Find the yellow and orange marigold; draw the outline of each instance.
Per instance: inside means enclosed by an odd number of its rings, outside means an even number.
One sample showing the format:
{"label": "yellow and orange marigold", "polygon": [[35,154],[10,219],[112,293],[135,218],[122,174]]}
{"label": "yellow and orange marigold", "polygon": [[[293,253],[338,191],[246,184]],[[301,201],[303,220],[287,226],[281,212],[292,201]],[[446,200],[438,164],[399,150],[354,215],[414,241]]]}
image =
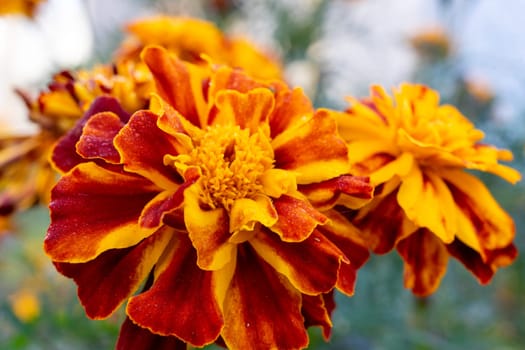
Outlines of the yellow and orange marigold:
{"label": "yellow and orange marigold", "polygon": [[[185,343],[196,346],[219,342],[232,349],[263,348],[302,348],[308,345],[307,326],[320,325],[328,338],[331,328],[332,294],[335,287],[348,294],[353,294],[356,270],[369,256],[354,227],[332,209],[337,202],[357,206],[370,199],[372,188],[365,179],[348,175],[348,152],[329,110],[314,110],[301,89],[290,89],[281,81],[262,82],[228,66],[204,66],[183,62],[161,47],[147,47],[142,57],[154,77],[157,93],[152,99],[149,108],[127,115],[116,99],[100,98],[95,101],[81,131],[68,133],[56,147],[53,159],[57,166],[67,172],[52,191],[51,223],[45,239],[45,250],[61,273],[74,279],[78,286],[78,294],[88,316],[98,319],[108,317],[127,299],[127,319],[121,330],[118,347],[149,348],[153,343],[184,347]],[[132,295],[146,281],[143,291]]]}
{"label": "yellow and orange marigold", "polygon": [[242,68],[251,76],[261,79],[273,79],[282,78],[282,67],[275,58],[261,50],[245,39],[230,37],[221,32],[213,23],[198,19],[182,17],[158,16],[137,20],[125,26],[129,34],[125,39],[115,55],[116,60],[138,60],[141,50],[148,45],[158,45],[164,47],[181,59],[192,63],[207,65],[206,60],[210,59],[215,63],[228,65],[235,68]]}
{"label": "yellow and orange marigold", "polygon": [[436,290],[446,270],[449,255],[459,260],[484,284],[489,282],[496,270],[511,263],[517,254],[513,241],[515,233],[514,221],[498,204],[484,185],[470,170],[492,173],[512,183],[519,181],[521,176],[517,171],[498,162],[512,160],[512,153],[480,142],[484,135],[453,106],[439,104],[439,94],[423,85],[403,84],[390,96],[379,86],[372,87],[371,97],[361,100],[350,98],[351,108],[338,116],[338,127],[349,146],[350,157],[354,173],[370,176],[371,183],[376,187],[375,199],[350,218],[362,231],[372,250],[377,253],[385,253],[396,247],[405,264],[405,286],[418,295],[428,295]]}

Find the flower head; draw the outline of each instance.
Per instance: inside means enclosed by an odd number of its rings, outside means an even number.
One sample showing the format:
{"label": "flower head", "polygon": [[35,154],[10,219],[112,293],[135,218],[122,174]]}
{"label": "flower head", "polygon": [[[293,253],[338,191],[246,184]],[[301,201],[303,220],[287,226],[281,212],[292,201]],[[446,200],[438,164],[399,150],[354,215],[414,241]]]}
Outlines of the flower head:
{"label": "flower head", "polygon": [[[55,182],[56,173],[53,167],[60,172],[66,172],[79,161],[74,146],[86,121],[108,103],[114,113],[116,108],[123,121],[128,119],[131,113],[148,106],[151,94],[155,89],[152,74],[139,57],[140,51],[147,42],[165,44],[172,54],[190,61],[200,60],[201,64],[208,64],[200,57],[205,54],[208,60],[226,63],[259,73],[266,78],[280,77],[280,70],[277,63],[258,51],[250,44],[241,40],[227,38],[215,27],[210,23],[198,20],[166,17],[161,17],[148,20],[134,22],[127,27],[133,35],[122,46],[113,64],[100,64],[88,70],[64,71],[55,75],[47,90],[42,91],[37,98],[32,98],[20,91],[28,107],[30,120],[38,126],[37,134],[11,141],[11,135],[1,136],[0,147],[0,230],[7,229],[11,215],[39,202],[47,204],[50,190]],[[63,142],[54,155],[69,152],[70,163],[58,163],[51,159],[52,167],[47,160],[52,145],[63,136],[70,144]],[[114,97],[118,102],[118,108],[107,98]],[[94,100],[102,96],[104,100],[93,105]],[[17,173],[16,179],[11,175]]]}
{"label": "flower head", "polygon": [[227,36],[218,29],[213,23],[198,19],[182,17],[158,16],[135,21],[128,24],[126,28],[130,35],[124,41],[116,53],[116,59],[138,59],[143,48],[148,45],[158,45],[164,47],[181,59],[194,63],[207,65],[206,60],[210,59],[216,63],[244,69],[249,75],[262,79],[271,79],[282,78],[281,68],[277,60],[256,47],[248,41],[240,38],[234,38]]}
{"label": "flower head", "polygon": [[[357,203],[370,198],[371,188],[366,179],[348,176],[347,147],[337,133],[335,121],[328,110],[314,110],[301,89],[290,89],[280,81],[262,82],[227,66],[202,66],[180,61],[161,47],[147,47],[142,57],[154,77],[157,92],[148,109],[135,112],[131,117],[108,110],[92,114],[85,122],[80,136],[67,138],[57,145],[54,157],[57,166],[70,169],[59,181],[52,193],[50,226],[45,241],[45,249],[61,273],[74,279],[79,287],[79,297],[90,318],[105,318],[129,298],[126,311],[129,319],[122,327],[119,344],[123,347],[138,336],[137,343],[146,344],[157,341],[189,344],[199,346],[222,341],[230,348],[303,348],[309,343],[305,327],[320,324],[327,338],[330,331],[333,287],[352,294],[356,269],[368,258],[368,251],[355,236],[355,228],[329,209],[340,201]],[[141,293],[131,296],[147,278],[146,287]],[[71,142],[80,158],[71,158]],[[100,106],[111,105],[109,101],[96,100]]]}
{"label": "flower head", "polygon": [[372,249],[378,253],[386,253],[395,246],[405,262],[405,286],[418,295],[428,295],[437,288],[445,272],[449,255],[459,260],[483,283],[488,283],[498,267],[510,264],[517,255],[513,242],[515,231],[513,220],[498,204],[484,184],[466,169],[493,173],[514,184],[520,179],[520,173],[498,162],[512,160],[512,153],[480,142],[484,135],[453,106],[439,104],[438,93],[422,85],[403,84],[390,97],[380,86],[373,86],[370,98],[361,101],[350,98],[351,105],[346,114],[338,115],[339,130],[348,143],[354,174],[369,175],[373,185],[378,186],[374,200],[359,211],[353,222],[362,229]]}
{"label": "flower head", "polygon": [[20,92],[28,107],[30,120],[38,126],[38,131],[33,135],[16,136],[7,134],[0,137],[0,214],[1,218],[0,231],[8,228],[10,215],[24,210],[36,203],[48,204],[51,189],[56,182],[56,169],[64,172],[69,169],[62,167],[53,168],[49,161],[51,150],[55,143],[68,132],[80,133],[82,126],[77,124],[80,119],[88,117],[96,111],[89,111],[93,101],[100,96],[113,96],[119,99],[119,108],[130,113],[146,106],[153,87],[153,79],[145,80],[136,67],[123,62],[114,66],[100,65],[89,71],[63,72],[55,75],[47,90],[42,92],[34,100],[25,93]]}

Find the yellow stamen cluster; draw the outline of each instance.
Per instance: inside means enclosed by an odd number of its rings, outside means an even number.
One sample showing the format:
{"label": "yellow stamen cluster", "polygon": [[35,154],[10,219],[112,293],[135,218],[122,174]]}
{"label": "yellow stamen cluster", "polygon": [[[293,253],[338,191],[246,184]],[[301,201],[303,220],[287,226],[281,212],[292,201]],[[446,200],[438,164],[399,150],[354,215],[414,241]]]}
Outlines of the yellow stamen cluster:
{"label": "yellow stamen cluster", "polygon": [[214,209],[221,206],[230,210],[235,200],[242,198],[251,198],[258,193],[262,192],[261,175],[273,166],[273,152],[267,136],[261,131],[250,134],[250,129],[242,129],[237,125],[219,125],[208,128],[200,137],[193,140],[194,147],[190,154],[176,156],[175,167],[197,166],[201,171],[202,175],[200,179],[202,203]]}

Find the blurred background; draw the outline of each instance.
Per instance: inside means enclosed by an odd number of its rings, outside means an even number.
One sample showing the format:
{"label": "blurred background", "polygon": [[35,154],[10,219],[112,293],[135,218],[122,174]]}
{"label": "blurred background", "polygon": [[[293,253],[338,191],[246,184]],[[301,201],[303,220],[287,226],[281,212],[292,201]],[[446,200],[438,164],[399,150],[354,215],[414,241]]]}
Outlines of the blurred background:
{"label": "blurred background", "polygon": [[[370,84],[378,83],[390,88],[406,81],[426,83],[440,92],[442,101],[454,104],[486,134],[486,142],[512,150],[515,156],[514,167],[525,173],[524,151],[525,133],[525,34],[522,20],[525,4],[522,0],[506,0],[505,4],[492,0],[175,0],[48,0],[37,7],[34,18],[8,16],[0,18],[0,134],[27,134],[33,132],[24,104],[14,92],[15,88],[35,93],[49,82],[53,73],[66,69],[84,68],[108,60],[124,35],[122,28],[127,21],[152,14],[188,15],[211,20],[230,35],[246,37],[283,61],[288,83],[303,87],[318,107],[345,108],[345,95],[367,96]],[[325,344],[318,329],[311,329],[311,349],[525,349],[525,259],[520,255],[513,265],[498,272],[490,285],[482,287],[457,261],[450,261],[448,271],[438,291],[429,298],[417,298],[402,287],[402,262],[395,252],[385,256],[373,256],[359,274],[355,296],[351,298],[336,297],[338,306],[333,316],[334,326],[331,342]],[[88,321],[77,301],[75,283],[58,275],[42,251],[42,242],[48,223],[47,208],[37,207],[16,217],[14,233],[4,233],[0,238],[0,349],[108,349],[113,347],[123,318],[122,311],[105,321]],[[525,251],[525,192],[523,183],[512,186],[492,176],[482,176],[492,193],[516,221],[518,250]]]}

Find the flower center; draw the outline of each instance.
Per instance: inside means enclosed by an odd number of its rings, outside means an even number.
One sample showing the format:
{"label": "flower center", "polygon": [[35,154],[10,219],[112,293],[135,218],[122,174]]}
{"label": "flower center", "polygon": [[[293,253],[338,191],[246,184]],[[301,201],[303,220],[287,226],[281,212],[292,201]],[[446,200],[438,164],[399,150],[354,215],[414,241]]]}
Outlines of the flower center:
{"label": "flower center", "polygon": [[221,206],[230,210],[235,200],[242,198],[251,198],[256,194],[262,192],[261,175],[273,166],[273,152],[267,136],[260,130],[250,135],[250,129],[242,129],[236,125],[218,125],[209,128],[198,137],[193,139],[194,149],[188,154],[175,157],[175,164],[177,168],[192,166],[200,168],[202,176],[199,181],[201,186],[201,203],[214,209]]}

